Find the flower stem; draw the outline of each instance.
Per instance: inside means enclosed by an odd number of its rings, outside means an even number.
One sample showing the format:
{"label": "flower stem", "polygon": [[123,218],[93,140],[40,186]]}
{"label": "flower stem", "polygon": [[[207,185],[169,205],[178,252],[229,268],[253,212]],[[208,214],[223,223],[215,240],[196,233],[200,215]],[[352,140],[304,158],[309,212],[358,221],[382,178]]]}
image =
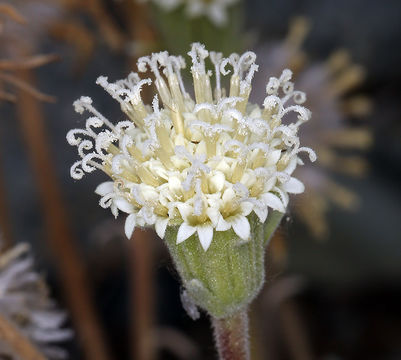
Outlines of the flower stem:
{"label": "flower stem", "polygon": [[248,317],[247,310],[245,309],[238,312],[229,317],[221,319],[212,318],[212,322],[214,330],[215,341],[220,360],[249,360],[250,356],[248,336]]}

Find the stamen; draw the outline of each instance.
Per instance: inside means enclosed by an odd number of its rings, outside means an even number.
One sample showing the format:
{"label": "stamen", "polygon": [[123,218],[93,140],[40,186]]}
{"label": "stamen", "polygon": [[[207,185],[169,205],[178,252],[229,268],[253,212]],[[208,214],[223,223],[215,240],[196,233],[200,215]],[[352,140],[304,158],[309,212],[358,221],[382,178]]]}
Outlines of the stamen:
{"label": "stamen", "polygon": [[193,77],[196,102],[198,104],[206,102],[213,103],[213,99],[211,87],[210,82],[210,73],[206,71],[205,64],[205,59],[208,57],[209,53],[205,48],[205,46],[198,43],[193,43],[191,51],[187,53],[192,59],[192,64],[191,70]]}
{"label": "stamen", "polygon": [[138,59],[137,65],[139,72],[146,72],[148,68],[152,71],[155,77],[155,84],[162,101],[165,106],[170,107],[171,105],[171,95],[168,87],[165,81],[161,75],[158,69],[159,65],[165,66],[166,62],[166,58],[168,57],[168,52],[161,52],[159,53],[155,53],[150,56],[145,56]]}
{"label": "stamen", "polygon": [[101,76],[97,79],[96,83],[103,87],[112,97],[120,103],[122,111],[126,113],[137,126],[142,127],[143,125],[143,120],[148,114],[148,113],[143,103],[140,94],[144,84],[151,85],[151,79],[146,79],[140,80],[138,74],[134,73],[130,73],[128,79],[129,80],[120,80],[114,83],[109,83],[107,77]]}
{"label": "stamen", "polygon": [[81,114],[86,110],[92,113],[93,114],[107,126],[111,129],[114,130],[114,125],[100,113],[92,106],[92,99],[89,97],[82,96],[81,98],[75,101],[74,101],[73,105],[75,109],[75,111]]}
{"label": "stamen", "polygon": [[221,84],[220,69],[223,57],[223,54],[221,53],[214,52],[210,52],[210,58],[212,62],[215,67],[216,87],[215,88],[215,99],[217,103],[221,100],[222,96]]}

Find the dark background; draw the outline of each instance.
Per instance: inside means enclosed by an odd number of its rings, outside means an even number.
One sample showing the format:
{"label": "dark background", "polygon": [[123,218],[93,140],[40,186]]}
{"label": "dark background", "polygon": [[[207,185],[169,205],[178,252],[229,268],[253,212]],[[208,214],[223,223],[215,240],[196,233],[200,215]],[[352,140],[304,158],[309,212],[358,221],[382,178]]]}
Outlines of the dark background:
{"label": "dark background", "polygon": [[[370,165],[369,175],[361,180],[335,175],[336,179],[357,193],[363,201],[358,211],[348,212],[334,207],[329,210],[330,236],[324,241],[316,241],[304,226],[290,213],[282,228],[288,243],[288,262],[284,270],[277,271],[268,265],[267,288],[273,287],[273,280],[302,279],[302,286],[294,288],[282,302],[295,308],[303,339],[316,359],[371,359],[390,360],[401,359],[401,87],[401,1],[346,0],[328,1],[250,0],[245,3],[247,33],[253,44],[285,38],[291,17],[304,14],[311,20],[312,28],[303,47],[313,61],[323,60],[338,47],[348,49],[354,62],[365,66],[367,79],[357,92],[369,96],[374,108],[364,120],[373,133],[374,145],[364,154]],[[129,70],[126,55],[109,49],[98,34],[95,51],[88,65],[78,74],[73,72],[74,54],[70,47],[43,33],[38,37],[37,52],[56,52],[63,60],[37,69],[37,86],[42,90],[57,97],[57,104],[44,104],[47,137],[65,201],[82,256],[88,268],[97,306],[116,358],[128,358],[130,299],[127,241],[121,234],[123,216],[115,221],[109,212],[100,208],[94,188],[107,178],[98,172],[77,182],[69,177],[69,168],[76,158],[75,150],[66,143],[65,135],[70,128],[82,126],[82,118],[73,112],[72,102],[81,95],[91,96],[100,112],[113,121],[123,120],[118,105],[94,83],[98,75],[106,75],[113,79],[123,78]],[[66,303],[60,293],[60,284],[55,267],[57,262],[46,247],[40,199],[17,120],[14,105],[2,104],[0,111],[0,148],[15,239],[32,243],[39,266],[46,273],[53,292],[61,304]],[[191,321],[182,310],[179,299],[179,285],[160,240],[155,239],[156,257],[156,321],[159,326],[172,327],[186,334],[196,345],[201,358],[211,358],[214,351],[206,315],[196,322]],[[278,359],[298,358],[291,352],[292,341],[282,317],[261,313],[260,317],[272,320],[270,330],[275,332],[274,341],[264,339],[271,333],[267,331],[259,335]],[[96,33],[96,23],[86,14],[78,14],[79,19]],[[80,346],[73,342],[70,346],[73,360],[82,358]],[[160,359],[176,359],[173,355],[161,351]],[[117,14],[116,22],[125,30]]]}

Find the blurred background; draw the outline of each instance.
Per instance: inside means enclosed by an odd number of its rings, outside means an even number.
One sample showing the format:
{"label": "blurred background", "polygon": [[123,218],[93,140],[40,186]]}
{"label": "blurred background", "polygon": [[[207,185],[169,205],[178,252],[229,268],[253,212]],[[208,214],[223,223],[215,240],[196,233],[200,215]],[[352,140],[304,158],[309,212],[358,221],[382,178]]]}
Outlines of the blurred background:
{"label": "blurred background", "polygon": [[321,359],[328,360],[371,359],[390,360],[401,359],[401,69],[401,5],[400,1],[344,0],[331,1],[251,0],[226,6],[224,18],[209,13],[188,16],[186,1],[169,10],[155,2],[138,4],[132,0],[13,0],[0,3],[1,28],[0,89],[0,222],[4,249],[20,242],[30,242],[38,271],[46,277],[52,297],[70,314],[66,326],[75,330],[74,338],[59,345],[68,350],[70,359],[211,359],[215,357],[209,322],[205,315],[193,322],[182,309],[178,279],[162,241],[150,231],[137,231],[129,242],[123,234],[123,217],[116,219],[99,205],[95,187],[107,177],[98,171],[78,182],[70,177],[70,167],[76,159],[76,152],[64,139],[69,129],[83,126],[83,119],[73,112],[72,102],[82,95],[91,96],[100,112],[113,121],[124,120],[118,104],[94,82],[100,74],[114,80],[123,78],[133,69],[139,56],[165,49],[184,56],[193,40],[204,42],[209,49],[230,53],[251,49],[257,53],[260,67],[253,85],[254,101],[262,101],[268,76],[278,76],[285,66],[294,70],[296,87],[308,94],[307,106],[313,111],[312,121],[305,126],[302,142],[317,150],[319,164],[298,169],[307,189],[306,193],[295,197],[267,251],[266,286],[251,309],[252,350],[255,359]]}

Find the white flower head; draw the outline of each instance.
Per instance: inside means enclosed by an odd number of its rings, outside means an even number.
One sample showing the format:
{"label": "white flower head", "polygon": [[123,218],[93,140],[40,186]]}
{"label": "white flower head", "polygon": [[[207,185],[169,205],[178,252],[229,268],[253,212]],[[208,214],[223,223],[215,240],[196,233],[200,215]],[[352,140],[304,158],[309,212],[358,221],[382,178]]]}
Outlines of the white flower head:
{"label": "white flower head", "polygon": [[[165,11],[171,11],[175,9],[180,6],[184,6],[185,12],[189,18],[195,18],[203,16],[207,17],[214,25],[219,26],[225,26],[228,20],[227,9],[231,6],[240,0],[151,0]],[[146,2],[150,0],[136,0],[139,2]]]}
{"label": "white flower head", "polygon": [[[300,104],[306,99],[304,94],[294,89],[291,71],[285,70],[279,78],[269,78],[263,106],[248,104],[252,79],[257,69],[255,53],[248,52],[223,58],[221,54],[207,51],[203,45],[194,43],[189,53],[194,86],[194,98],[187,92],[182,81],[181,70],[186,69],[183,57],[170,56],[166,51],[138,59],[139,72],[152,71],[157,92],[151,105],[144,104],[140,96],[141,88],[151,83],[151,79],[141,80],[139,74],[130,74],[127,79],[111,83],[103,76],[97,82],[118,101],[129,120],[114,124],[102,116],[94,107],[90,98],[84,97],[74,103],[77,112],[89,111],[93,115],[87,120],[85,129],[73,129],[67,135],[68,142],[77,147],[81,159],[71,167],[71,176],[76,179],[82,178],[85,172],[101,169],[113,180],[102,184],[95,191],[102,196],[100,203],[102,207],[110,207],[116,217],[119,211],[128,213],[125,229],[129,238],[136,226],[154,226],[159,236],[164,237],[167,226],[180,225],[176,242],[181,243],[196,233],[205,251],[210,247],[214,231],[232,230],[244,241],[249,241],[250,227],[247,216],[254,212],[262,223],[266,220],[269,208],[284,213],[288,203],[288,193],[302,193],[304,184],[291,176],[297,165],[302,163],[299,154],[305,151],[313,162],[316,156],[310,148],[301,146],[298,136],[298,127],[310,119],[311,113]],[[296,113],[293,123],[285,122],[289,113]],[[230,84],[227,89],[222,85],[225,77]]]}
{"label": "white flower head", "polygon": [[[0,254],[0,313],[9,321],[49,359],[65,359],[68,357],[66,351],[57,344],[63,341],[70,339],[73,335],[71,330],[61,328],[66,318],[65,312],[58,310],[53,302],[48,296],[47,288],[41,276],[33,270],[33,259],[29,254],[29,246],[26,244],[20,244],[7,251]],[[0,348],[7,348],[7,344],[3,344],[0,338]]]}

